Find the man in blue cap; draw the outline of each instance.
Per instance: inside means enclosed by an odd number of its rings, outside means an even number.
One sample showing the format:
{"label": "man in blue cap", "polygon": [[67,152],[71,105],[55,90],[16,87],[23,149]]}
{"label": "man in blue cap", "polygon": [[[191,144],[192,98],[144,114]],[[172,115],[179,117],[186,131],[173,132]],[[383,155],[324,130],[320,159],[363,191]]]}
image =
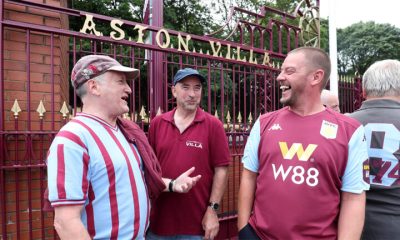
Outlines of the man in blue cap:
{"label": "man in blue cap", "polygon": [[202,85],[206,80],[198,71],[190,68],[178,70],[173,80],[172,93],[176,100],[176,108],[153,119],[149,130],[149,141],[155,152],[162,168],[163,176],[175,179],[183,169],[194,166],[195,170],[194,175],[202,175],[201,180],[197,182],[196,187],[186,194],[178,194],[173,191],[174,181],[169,182],[170,192],[163,192],[152,207],[150,222],[150,230],[146,239],[212,239],[218,234],[219,224],[217,213],[227,182],[227,173],[230,157],[226,135],[221,122],[216,118],[203,110],[199,106],[202,94]]}

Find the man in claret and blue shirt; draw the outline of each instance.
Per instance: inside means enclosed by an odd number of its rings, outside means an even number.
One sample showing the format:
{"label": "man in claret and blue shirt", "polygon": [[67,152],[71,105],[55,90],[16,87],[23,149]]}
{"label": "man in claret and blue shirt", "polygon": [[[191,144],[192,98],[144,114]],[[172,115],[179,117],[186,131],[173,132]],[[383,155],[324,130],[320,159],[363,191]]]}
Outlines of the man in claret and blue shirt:
{"label": "man in claret and blue shirt", "polygon": [[[82,113],[78,114],[62,128],[53,141],[49,150],[47,161],[48,169],[48,198],[54,210],[54,225],[60,239],[144,239],[149,222],[150,197],[156,197],[161,191],[166,190],[172,179],[162,178],[156,158],[142,130],[132,122],[118,118],[129,111],[127,99],[132,92],[128,82],[138,76],[138,70],[123,66],[111,57],[99,55],[88,55],[80,59],[75,65],[72,71],[71,78],[72,84],[83,103]],[[192,177],[187,176],[195,169],[191,168],[176,178],[172,189],[176,192],[187,192],[199,180],[200,176]]]}
{"label": "man in claret and blue shirt", "polygon": [[400,151],[400,61],[396,60],[383,60],[377,62],[370,66],[364,74],[362,83],[363,87],[363,93],[366,99],[358,110],[349,115],[364,124],[368,146],[368,152],[370,159],[370,176],[371,190],[367,192],[366,218],[362,236],[362,240],[386,240],[399,239],[400,235],[400,180],[399,173]]}
{"label": "man in claret and blue shirt", "polygon": [[277,78],[282,94],[280,101],[285,107],[277,111],[264,114],[255,122],[246,145],[243,158],[243,170],[239,193],[238,219],[239,239],[359,239],[364,222],[365,200],[365,192],[368,188],[368,158],[363,126],[355,120],[340,114],[329,108],[325,108],[321,102],[320,94],[329,78],[330,70],[330,61],[328,55],[320,49],[309,47],[302,47],[289,52],[282,65],[281,72]]}
{"label": "man in claret and blue shirt", "polygon": [[176,100],[177,108],[154,118],[151,122],[149,130],[149,140],[156,154],[165,177],[174,179],[181,170],[191,166],[196,168],[195,173],[203,177],[188,194],[177,194],[172,191],[161,194],[154,205],[151,214],[150,231],[146,239],[166,239],[213,239],[219,231],[219,222],[217,213],[227,182],[227,169],[230,162],[230,157],[226,135],[220,120],[204,111],[199,106],[202,93],[202,85],[205,81],[204,77],[196,70],[191,68],[186,68],[178,71],[173,80],[172,93]]}

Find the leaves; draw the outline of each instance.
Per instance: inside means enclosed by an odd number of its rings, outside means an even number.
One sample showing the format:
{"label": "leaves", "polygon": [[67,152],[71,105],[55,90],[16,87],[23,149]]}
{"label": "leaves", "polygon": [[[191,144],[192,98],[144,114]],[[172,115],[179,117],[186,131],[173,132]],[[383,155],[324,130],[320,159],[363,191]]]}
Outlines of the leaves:
{"label": "leaves", "polygon": [[378,24],[372,21],[368,22],[362,22],[356,23],[346,28],[338,30],[338,65],[340,74],[353,74],[357,71],[359,74],[363,74],[370,65],[376,61],[386,59],[400,59],[400,29],[397,28],[389,24]]}

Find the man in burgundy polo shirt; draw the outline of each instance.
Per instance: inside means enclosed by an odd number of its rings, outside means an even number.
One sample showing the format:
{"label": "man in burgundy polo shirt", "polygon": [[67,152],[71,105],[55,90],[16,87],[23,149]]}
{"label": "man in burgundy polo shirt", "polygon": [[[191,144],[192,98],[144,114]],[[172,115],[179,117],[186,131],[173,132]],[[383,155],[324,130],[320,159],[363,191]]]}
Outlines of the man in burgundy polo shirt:
{"label": "man in burgundy polo shirt", "polygon": [[195,168],[194,174],[202,176],[201,180],[197,182],[196,186],[187,194],[180,194],[173,192],[174,181],[169,182],[170,192],[162,193],[153,206],[150,221],[150,230],[146,239],[212,239],[218,234],[219,226],[217,211],[227,183],[227,173],[230,157],[227,139],[222,124],[218,119],[199,108],[202,91],[202,83],[206,79],[195,70],[190,68],[185,68],[178,71],[173,80],[172,93],[176,100],[177,104],[176,108],[153,119],[149,130],[149,140],[159,160],[164,177],[169,177],[173,179],[178,176],[180,172],[194,166]]}

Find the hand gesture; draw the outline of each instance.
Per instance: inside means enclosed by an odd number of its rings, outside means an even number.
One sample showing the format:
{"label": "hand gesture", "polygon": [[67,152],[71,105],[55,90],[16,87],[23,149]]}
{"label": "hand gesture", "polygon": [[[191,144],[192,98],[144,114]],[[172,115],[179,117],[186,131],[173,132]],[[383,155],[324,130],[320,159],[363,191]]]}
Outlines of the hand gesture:
{"label": "hand gesture", "polygon": [[197,182],[201,177],[201,175],[198,175],[194,177],[190,177],[189,175],[195,170],[195,167],[193,167],[188,170],[180,175],[179,177],[175,179],[175,181],[173,185],[173,191],[176,192],[181,193],[185,193],[189,191]]}

